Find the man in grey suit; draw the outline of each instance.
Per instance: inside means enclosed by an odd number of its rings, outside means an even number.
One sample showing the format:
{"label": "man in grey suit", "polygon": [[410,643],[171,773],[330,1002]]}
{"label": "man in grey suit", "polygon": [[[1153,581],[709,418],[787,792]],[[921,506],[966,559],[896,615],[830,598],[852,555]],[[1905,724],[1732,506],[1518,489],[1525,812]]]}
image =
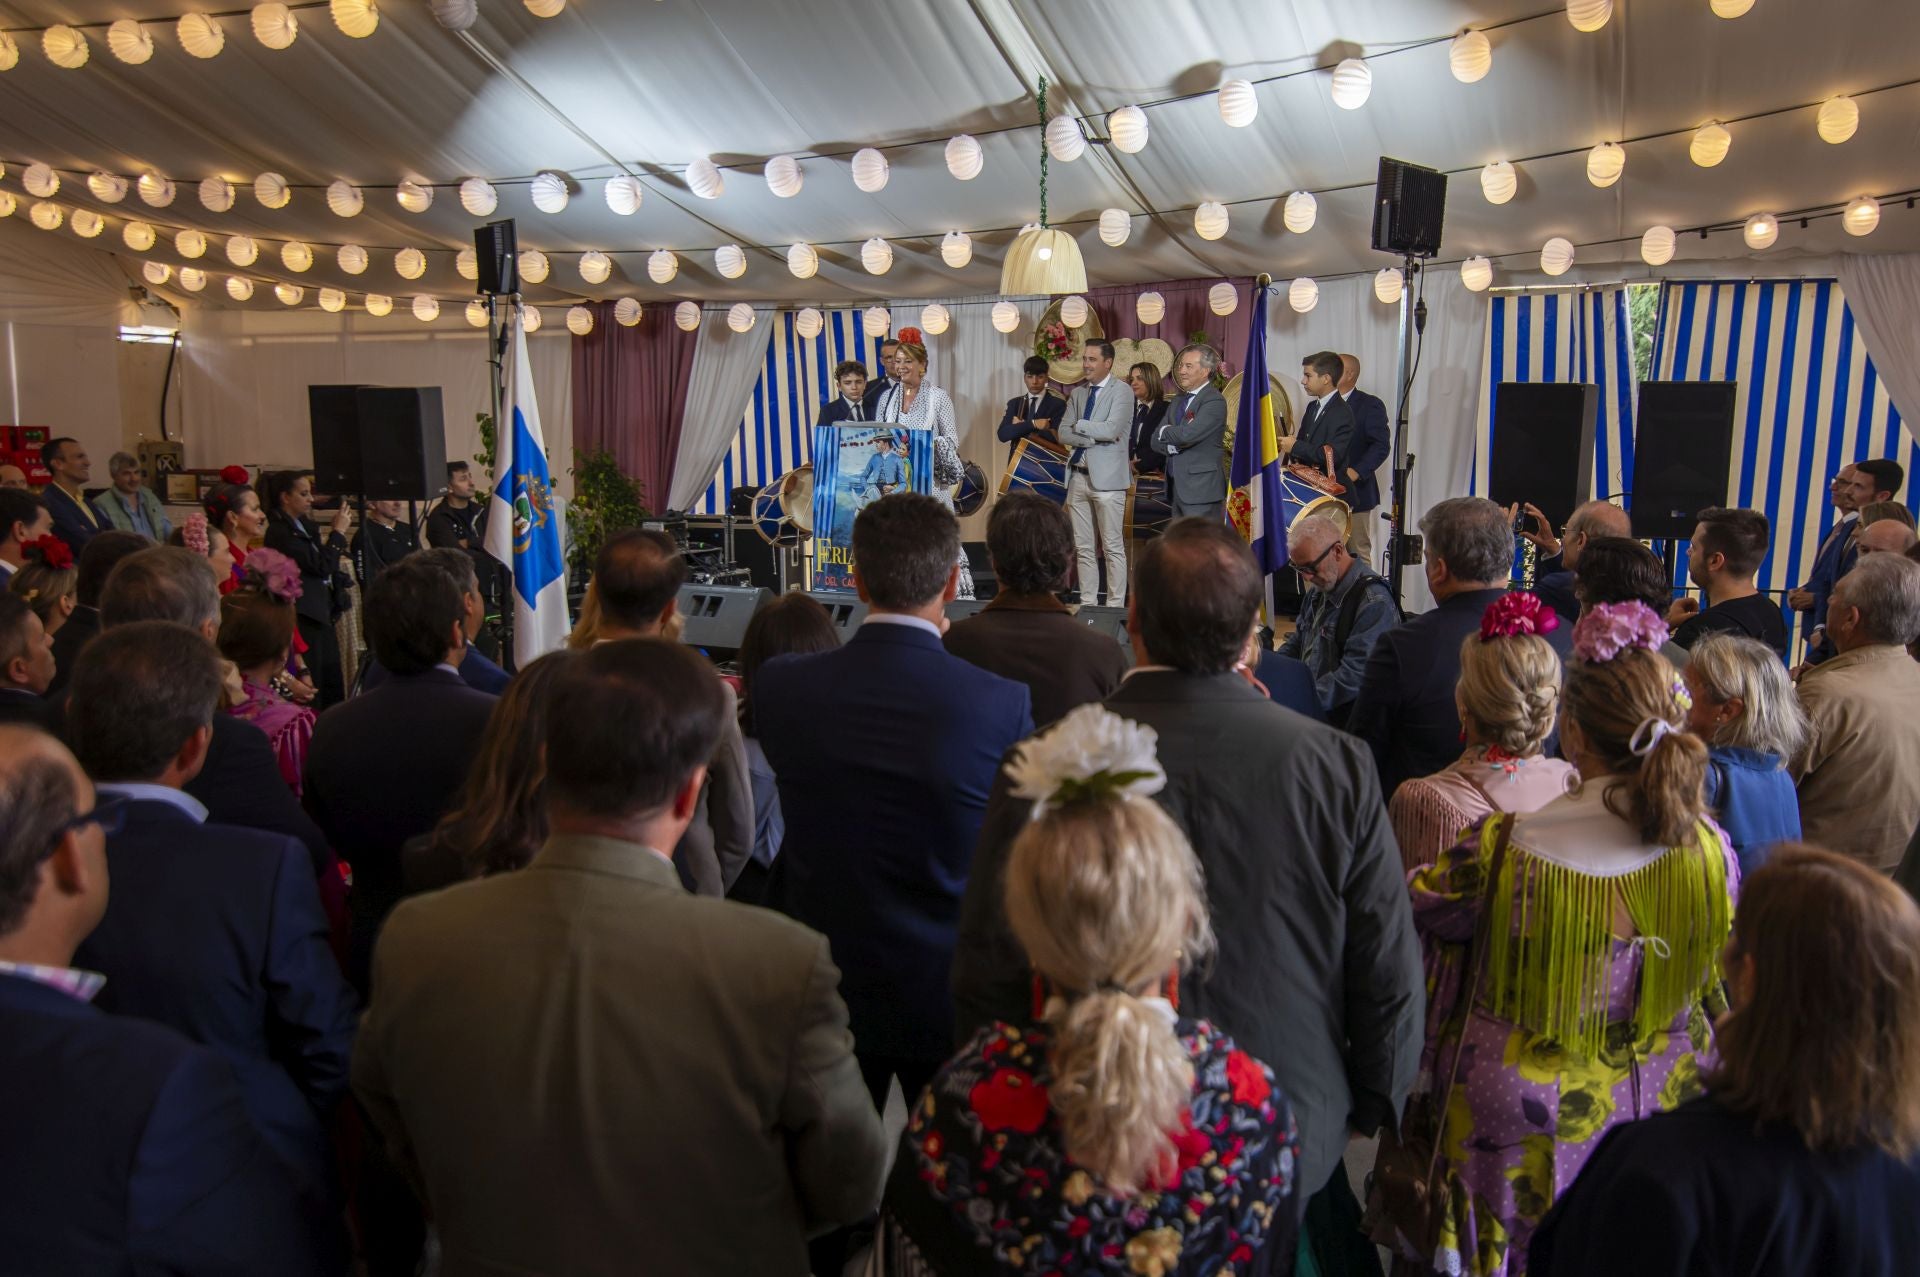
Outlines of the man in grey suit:
{"label": "man in grey suit", "polygon": [[1309,356],[1303,362],[1302,385],[1309,398],[1298,433],[1278,440],[1282,455],[1324,472],[1327,464],[1325,448],[1332,448],[1332,474],[1343,484],[1357,433],[1356,421],[1352,408],[1338,393],[1338,383],[1345,370],[1337,353],[1322,351]]}
{"label": "man in grey suit", "polygon": [[772,912],[686,893],[666,853],[689,826],[728,703],[712,670],[693,650],[655,638],[605,644],[569,660],[553,685],[545,744],[548,840],[529,867],[407,900],[391,914],[376,951],[377,985],[353,1059],[352,1086],[395,1159],[415,1181],[440,1233],[445,1277],[525,1273],[808,1273],[807,1235],[865,1217],[877,1204],[886,1146],[858,1066],[826,938]]}
{"label": "man in grey suit", "polygon": [[1105,602],[1119,607],[1126,597],[1127,567],[1124,524],[1132,477],[1128,447],[1133,401],[1132,390],[1111,375],[1116,348],[1107,340],[1088,341],[1083,351],[1084,383],[1073,390],[1057,434],[1071,449],[1066,504],[1073,526],[1077,560],[1077,585],[1082,603],[1095,603],[1099,582],[1099,557],[1104,556],[1106,571]]}
{"label": "man in grey suit", "polygon": [[1191,344],[1179,351],[1172,374],[1179,389],[1151,443],[1155,451],[1165,455],[1167,484],[1172,517],[1195,516],[1213,519],[1222,518],[1226,493],[1224,442],[1226,426],[1226,401],[1210,380],[1220,360],[1217,352],[1206,344]]}

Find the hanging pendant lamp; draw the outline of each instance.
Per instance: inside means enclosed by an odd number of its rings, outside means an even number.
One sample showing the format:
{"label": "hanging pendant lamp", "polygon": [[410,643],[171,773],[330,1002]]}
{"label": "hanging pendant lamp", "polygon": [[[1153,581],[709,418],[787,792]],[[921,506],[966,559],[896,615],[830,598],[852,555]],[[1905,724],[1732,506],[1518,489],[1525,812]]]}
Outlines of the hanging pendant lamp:
{"label": "hanging pendant lamp", "polygon": [[[1087,278],[1084,260],[1077,242],[1070,233],[1047,227],[1047,153],[1043,144],[1040,162],[1040,216],[1038,225],[1021,232],[1009,246],[1004,259],[1000,290],[1003,296],[1073,294],[1087,291]],[[1046,82],[1043,76],[1038,85],[1037,104],[1041,121],[1045,121]]]}

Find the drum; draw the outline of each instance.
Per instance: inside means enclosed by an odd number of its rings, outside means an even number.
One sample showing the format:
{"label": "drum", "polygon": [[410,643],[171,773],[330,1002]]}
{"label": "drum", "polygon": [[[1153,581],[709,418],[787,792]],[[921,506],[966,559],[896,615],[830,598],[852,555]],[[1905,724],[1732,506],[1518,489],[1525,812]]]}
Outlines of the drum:
{"label": "drum", "polygon": [[1060,505],[1065,505],[1068,476],[1068,454],[1043,442],[1030,438],[1016,444],[1008,467],[999,483],[998,494],[1004,496],[1013,491],[1033,491]]}
{"label": "drum", "polygon": [[769,544],[779,546],[800,545],[810,537],[812,521],[813,473],[810,464],[789,472],[780,479],[767,485],[756,494],[752,502],[751,519],[756,532]]}
{"label": "drum", "polygon": [[1127,540],[1143,539],[1159,535],[1171,520],[1171,510],[1164,473],[1149,473],[1136,476],[1131,500],[1127,507],[1125,535]]}
{"label": "drum", "polygon": [[814,468],[810,462],[787,473],[780,481],[782,507],[788,519],[799,531],[803,540],[813,532],[814,479]]}
{"label": "drum", "polygon": [[1344,534],[1348,530],[1350,522],[1350,509],[1340,498],[1322,492],[1311,484],[1284,472],[1280,477],[1279,494],[1284,526],[1290,531],[1300,519],[1314,513],[1328,513],[1334,515]]}
{"label": "drum", "polygon": [[962,480],[955,487],[952,495],[955,515],[965,517],[975,514],[984,507],[987,499],[986,479],[983,471],[976,463],[969,461],[964,464]]}

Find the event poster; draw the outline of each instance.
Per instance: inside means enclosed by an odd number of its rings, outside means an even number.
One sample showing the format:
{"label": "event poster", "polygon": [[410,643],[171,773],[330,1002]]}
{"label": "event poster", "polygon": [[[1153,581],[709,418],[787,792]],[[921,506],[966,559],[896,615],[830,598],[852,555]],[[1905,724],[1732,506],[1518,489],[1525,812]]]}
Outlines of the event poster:
{"label": "event poster", "polygon": [[814,546],[813,590],[853,592],[851,536],[854,520],[860,510],[881,496],[900,491],[930,493],[933,464],[932,431],[866,423],[815,426],[813,444],[814,490],[813,496]]}

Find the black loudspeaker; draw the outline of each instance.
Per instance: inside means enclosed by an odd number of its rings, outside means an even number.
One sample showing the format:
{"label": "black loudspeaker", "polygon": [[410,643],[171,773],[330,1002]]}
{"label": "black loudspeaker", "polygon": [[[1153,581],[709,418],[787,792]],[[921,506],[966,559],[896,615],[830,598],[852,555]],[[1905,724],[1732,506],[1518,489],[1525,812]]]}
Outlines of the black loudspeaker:
{"label": "black loudspeaker", "polygon": [[992,599],[998,592],[998,579],[984,541],[963,541],[963,551],[967,558],[973,579],[976,599],[983,603]]}
{"label": "black loudspeaker", "polygon": [[1598,392],[1593,384],[1500,382],[1495,391],[1488,497],[1502,506],[1530,502],[1557,528],[1563,526],[1575,507],[1585,501],[1590,491]]}
{"label": "black loudspeaker", "polygon": [[1439,171],[1384,157],[1379,160],[1372,233],[1372,248],[1405,256],[1428,258],[1437,256],[1441,245],[1448,177]]}
{"label": "black loudspeaker", "polygon": [[738,652],[750,619],[758,609],[773,599],[772,591],[763,588],[698,585],[689,583],[682,586],[677,595],[678,611],[684,621],[680,641],[684,644],[714,651]]}
{"label": "black loudspeaker", "polygon": [[482,294],[511,294],[519,292],[517,269],[517,240],[516,225],[512,218],[489,223],[475,230],[474,237],[477,270],[477,290]]}
{"label": "black loudspeaker", "polygon": [[1700,509],[1725,504],[1728,492],[1737,382],[1660,382],[1648,381],[1641,384],[1633,480],[1632,523],[1637,537],[1690,539]]}
{"label": "black loudspeaker", "polygon": [[328,494],[357,494],[362,490],[363,478],[361,435],[356,394],[362,387],[351,385],[309,385],[308,390],[312,453],[315,489]]}
{"label": "black loudspeaker", "polygon": [[1079,606],[1074,613],[1076,619],[1092,628],[1113,638],[1124,648],[1131,652],[1131,639],[1127,631],[1127,609],[1122,607],[1089,606]]}
{"label": "black loudspeaker", "polygon": [[856,594],[830,591],[807,591],[808,595],[827,609],[842,643],[857,629],[870,610],[869,606],[860,600]]}
{"label": "black loudspeaker", "polygon": [[373,500],[426,500],[441,493],[446,484],[446,461],[441,389],[437,387],[361,387],[355,392],[360,423],[361,485],[356,491]]}

